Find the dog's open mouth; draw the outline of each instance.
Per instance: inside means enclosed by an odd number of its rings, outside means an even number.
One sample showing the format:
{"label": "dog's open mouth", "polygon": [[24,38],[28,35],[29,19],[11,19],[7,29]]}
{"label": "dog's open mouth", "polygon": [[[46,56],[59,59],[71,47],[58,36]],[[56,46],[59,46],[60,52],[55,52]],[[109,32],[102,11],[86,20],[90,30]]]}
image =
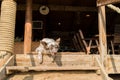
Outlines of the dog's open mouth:
{"label": "dog's open mouth", "polygon": [[53,57],[55,55],[58,53],[56,52],[53,52],[51,53]]}

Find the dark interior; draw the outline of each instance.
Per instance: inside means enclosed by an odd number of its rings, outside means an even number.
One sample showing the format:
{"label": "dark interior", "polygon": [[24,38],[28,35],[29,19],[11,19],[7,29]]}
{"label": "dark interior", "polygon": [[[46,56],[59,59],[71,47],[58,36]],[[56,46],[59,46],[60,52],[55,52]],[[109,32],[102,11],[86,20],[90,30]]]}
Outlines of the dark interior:
{"label": "dark interior", "polygon": [[[33,0],[33,4],[32,19],[34,21],[42,21],[43,23],[42,29],[33,29],[32,38],[33,41],[38,41],[43,38],[46,37],[52,38],[57,39],[55,38],[61,37],[62,41],[61,45],[69,46],[73,45],[72,42],[73,35],[80,29],[83,31],[85,37],[90,37],[96,35],[94,34],[98,34],[98,9],[96,5],[96,0],[59,0]],[[25,10],[26,0],[16,0],[17,4],[17,8],[16,23],[15,38],[19,38],[21,42],[22,41],[24,40],[24,33],[25,15]],[[106,19],[107,33],[112,34],[114,33],[114,28],[115,26],[120,24],[120,14],[106,7]],[[40,6],[41,6],[44,5],[48,6],[50,9],[50,11],[48,15],[42,15],[39,11]],[[119,7],[120,5],[118,4],[113,4]],[[70,8],[65,9],[63,8],[68,7]],[[58,7],[59,5],[59,8],[54,8],[57,7]],[[49,7],[51,6],[53,6],[54,7]],[[61,7],[62,5],[62,9]]]}

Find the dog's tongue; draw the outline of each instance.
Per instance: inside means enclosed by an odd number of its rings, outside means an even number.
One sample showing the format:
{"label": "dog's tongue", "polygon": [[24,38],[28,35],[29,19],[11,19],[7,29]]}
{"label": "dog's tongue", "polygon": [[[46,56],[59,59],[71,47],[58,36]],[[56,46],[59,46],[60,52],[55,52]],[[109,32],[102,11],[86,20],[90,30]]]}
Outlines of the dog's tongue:
{"label": "dog's tongue", "polygon": [[52,55],[56,55],[58,53],[54,52],[53,51]]}

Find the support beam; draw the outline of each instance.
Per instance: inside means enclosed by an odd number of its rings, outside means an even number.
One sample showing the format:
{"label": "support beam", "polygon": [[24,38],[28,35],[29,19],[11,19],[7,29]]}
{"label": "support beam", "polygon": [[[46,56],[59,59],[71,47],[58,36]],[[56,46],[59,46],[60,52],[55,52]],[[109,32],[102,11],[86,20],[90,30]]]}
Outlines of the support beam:
{"label": "support beam", "polygon": [[24,54],[29,53],[31,52],[31,48],[32,38],[32,0],[26,0],[26,11],[25,24],[25,29],[24,42]]}
{"label": "support beam", "polygon": [[103,66],[105,59],[105,58],[107,54],[107,46],[106,33],[106,19],[105,10],[105,6],[102,6],[98,7],[98,20],[99,34],[99,38],[100,48],[101,62]]}
{"label": "support beam", "polygon": [[120,8],[111,4],[110,4],[108,5],[107,6],[107,7],[115,11],[120,14]]}
{"label": "support beam", "polygon": [[14,55],[12,56],[3,63],[5,64],[1,67],[0,68],[0,80],[5,80],[7,76],[6,73],[6,67],[9,66],[14,66],[15,62],[15,56]]}
{"label": "support beam", "polygon": [[110,4],[116,3],[120,3],[120,0],[97,0],[97,6],[100,6]]}

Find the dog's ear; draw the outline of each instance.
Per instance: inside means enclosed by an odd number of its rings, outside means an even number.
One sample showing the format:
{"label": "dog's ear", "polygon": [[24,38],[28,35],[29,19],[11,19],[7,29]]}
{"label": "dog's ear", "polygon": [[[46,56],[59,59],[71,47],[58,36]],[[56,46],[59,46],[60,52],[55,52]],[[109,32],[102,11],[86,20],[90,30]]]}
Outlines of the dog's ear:
{"label": "dog's ear", "polygon": [[43,45],[45,48],[47,45],[47,43],[43,41],[40,41],[40,45]]}
{"label": "dog's ear", "polygon": [[56,42],[59,44],[61,40],[61,38],[57,38],[59,39],[56,39]]}

